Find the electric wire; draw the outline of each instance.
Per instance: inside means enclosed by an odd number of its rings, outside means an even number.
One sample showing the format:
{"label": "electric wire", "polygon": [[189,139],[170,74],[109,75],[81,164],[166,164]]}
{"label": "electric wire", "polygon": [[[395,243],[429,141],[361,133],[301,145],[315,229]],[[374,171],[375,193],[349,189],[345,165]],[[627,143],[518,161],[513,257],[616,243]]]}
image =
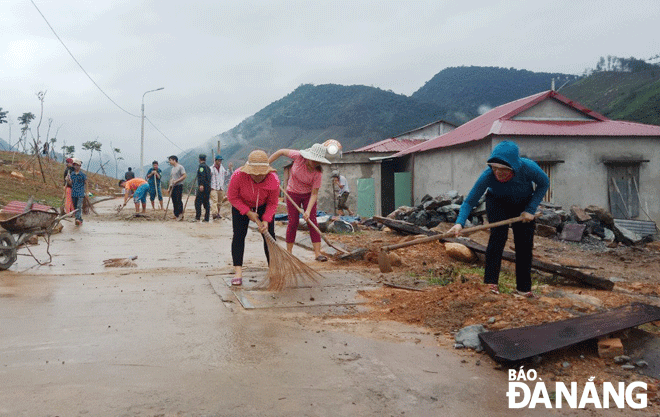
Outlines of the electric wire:
{"label": "electric wire", "polygon": [[80,63],[75,57],[63,41],[59,36],[43,14],[34,2],[33,0],[30,0],[44,20],[53,33],[67,51],[71,57],[90,80],[98,89],[101,93],[117,107],[124,112],[134,117],[141,117],[131,113],[123,108],[118,104],[107,94],[105,92],[87,72]]}
{"label": "electric wire", "polygon": [[[141,117],[131,113],[123,108],[112,99],[96,82],[87,72],[77,59],[75,57],[57,33],[33,0],[30,0],[33,5],[44,20],[47,25],[69,54],[74,61],[80,68],[83,72],[98,89],[104,96],[118,108],[129,115],[135,117]],[[186,151],[171,140],[150,120],[145,116],[145,119],[168,141],[177,148],[183,152]]]}

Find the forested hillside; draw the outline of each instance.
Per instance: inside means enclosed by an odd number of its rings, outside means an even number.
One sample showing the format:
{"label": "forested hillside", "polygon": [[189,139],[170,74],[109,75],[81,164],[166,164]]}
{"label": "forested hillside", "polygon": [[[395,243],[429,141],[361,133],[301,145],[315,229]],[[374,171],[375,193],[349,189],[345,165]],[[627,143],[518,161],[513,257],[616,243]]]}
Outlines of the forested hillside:
{"label": "forested hillside", "polygon": [[422,87],[411,96],[421,102],[431,103],[451,111],[463,123],[495,107],[505,103],[550,89],[553,77],[558,87],[567,82],[577,80],[577,76],[558,73],[539,73],[511,68],[485,67],[470,66],[446,68],[438,73]]}
{"label": "forested hillside", "polygon": [[633,121],[642,123],[660,125],[660,67],[640,60],[608,57],[608,62],[614,61],[613,65],[603,65],[599,63],[596,70],[591,75],[561,89],[560,93],[612,119]]}

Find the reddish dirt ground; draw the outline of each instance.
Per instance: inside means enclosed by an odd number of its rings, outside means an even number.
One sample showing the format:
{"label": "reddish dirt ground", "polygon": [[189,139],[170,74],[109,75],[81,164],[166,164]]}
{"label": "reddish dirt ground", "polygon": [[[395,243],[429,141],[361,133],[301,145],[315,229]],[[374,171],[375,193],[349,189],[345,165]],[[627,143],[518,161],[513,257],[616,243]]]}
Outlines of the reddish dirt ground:
{"label": "reddish dirt ground", "polygon": [[[468,264],[451,259],[445,252],[443,244],[437,242],[407,247],[394,251],[401,263],[393,262],[393,273],[381,274],[378,268],[377,254],[380,246],[402,242],[411,238],[388,231],[364,230],[353,234],[328,236],[333,240],[342,242],[349,250],[364,246],[370,250],[363,261],[333,261],[341,268],[373,271],[380,282],[416,288],[423,291],[415,291],[384,286],[372,291],[364,291],[361,295],[368,299],[369,310],[359,315],[372,320],[391,320],[424,326],[434,332],[440,342],[449,346],[453,345],[454,335],[460,328],[473,324],[482,324],[489,330],[498,330],[552,322],[597,312],[636,302],[660,305],[660,252],[656,242],[644,246],[607,248],[603,245],[582,245],[535,236],[534,256],[543,261],[581,268],[582,272],[605,278],[616,278],[615,290],[609,291],[596,289],[544,273],[534,273],[536,299],[527,299],[514,296],[511,292],[515,287],[514,264],[504,261],[500,284],[501,295],[492,294],[482,283],[483,263],[478,260]],[[622,369],[611,360],[598,357],[596,341],[590,341],[573,347],[544,355],[541,363],[533,365],[540,375],[550,380],[586,382],[593,375],[596,381],[623,381],[642,380],[652,384],[650,390],[657,390],[657,380]],[[459,354],[474,358],[484,364],[500,367],[485,354],[460,349]],[[478,243],[487,244],[488,232],[480,232],[469,237]],[[660,321],[642,326],[644,330],[660,335]],[[514,250],[511,236],[506,250]],[[441,230],[447,230],[451,225],[440,225]]]}

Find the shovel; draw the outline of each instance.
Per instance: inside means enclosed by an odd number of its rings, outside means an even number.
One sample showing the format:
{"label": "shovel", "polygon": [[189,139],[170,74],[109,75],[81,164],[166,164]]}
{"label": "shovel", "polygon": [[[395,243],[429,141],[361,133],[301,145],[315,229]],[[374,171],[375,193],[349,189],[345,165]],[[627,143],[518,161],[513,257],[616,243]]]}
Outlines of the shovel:
{"label": "shovel", "polygon": [[[402,243],[391,245],[381,247],[378,257],[378,261],[380,272],[384,273],[388,273],[393,271],[388,254],[389,251],[418,244],[431,242],[455,236],[447,232],[442,234],[430,236]],[[510,224],[518,222],[523,220],[523,216],[519,216],[512,218],[492,223],[466,228],[461,230],[461,235],[468,235],[479,231]],[[535,217],[539,217],[542,213],[537,213]]]}

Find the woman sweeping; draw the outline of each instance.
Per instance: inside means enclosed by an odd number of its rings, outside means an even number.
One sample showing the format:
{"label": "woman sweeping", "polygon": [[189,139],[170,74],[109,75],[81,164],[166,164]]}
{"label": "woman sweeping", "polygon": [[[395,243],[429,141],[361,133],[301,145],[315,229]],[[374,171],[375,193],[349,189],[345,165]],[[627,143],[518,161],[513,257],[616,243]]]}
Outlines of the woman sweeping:
{"label": "woman sweeping", "polygon": [[[531,271],[533,240],[535,228],[534,215],[549,186],[548,175],[533,161],[519,156],[519,148],[514,142],[504,141],[496,146],[487,162],[488,166],[478,179],[461,207],[455,225],[448,231],[459,236],[469,214],[483,194],[486,193],[486,210],[489,223],[523,215],[522,223],[512,224],[516,257],[516,281],[518,294],[530,298],[534,297],[531,288]],[[484,282],[489,285],[491,292],[499,294],[498,282],[502,255],[508,236],[509,225],[505,225],[491,229],[486,255]]]}
{"label": "woman sweeping", "polygon": [[[267,230],[274,239],[275,235],[273,218],[278,206],[279,188],[279,179],[274,168],[270,167],[267,154],[260,150],[250,152],[246,164],[235,171],[231,177],[227,191],[227,198],[232,206],[232,216],[233,236],[231,249],[235,275],[231,282],[235,286],[242,285],[242,269],[246,235],[250,220],[256,223],[260,220],[259,232],[263,235]],[[266,241],[264,236],[264,249],[267,261],[269,261],[269,254]]]}
{"label": "woman sweeping", "polygon": [[[296,204],[303,207],[304,211],[303,216],[306,222],[311,222],[318,226],[316,218],[318,194],[322,179],[322,164],[331,164],[326,158],[326,147],[320,144],[314,144],[311,148],[299,151],[288,149],[280,149],[270,156],[268,162],[272,163],[281,156],[287,156],[293,160],[286,192]],[[286,235],[287,250],[291,253],[295,242],[296,233],[299,222],[299,213],[297,209],[287,198],[288,223]],[[321,235],[311,227],[309,231],[315,254],[316,261],[327,261],[327,257],[321,254]]]}

